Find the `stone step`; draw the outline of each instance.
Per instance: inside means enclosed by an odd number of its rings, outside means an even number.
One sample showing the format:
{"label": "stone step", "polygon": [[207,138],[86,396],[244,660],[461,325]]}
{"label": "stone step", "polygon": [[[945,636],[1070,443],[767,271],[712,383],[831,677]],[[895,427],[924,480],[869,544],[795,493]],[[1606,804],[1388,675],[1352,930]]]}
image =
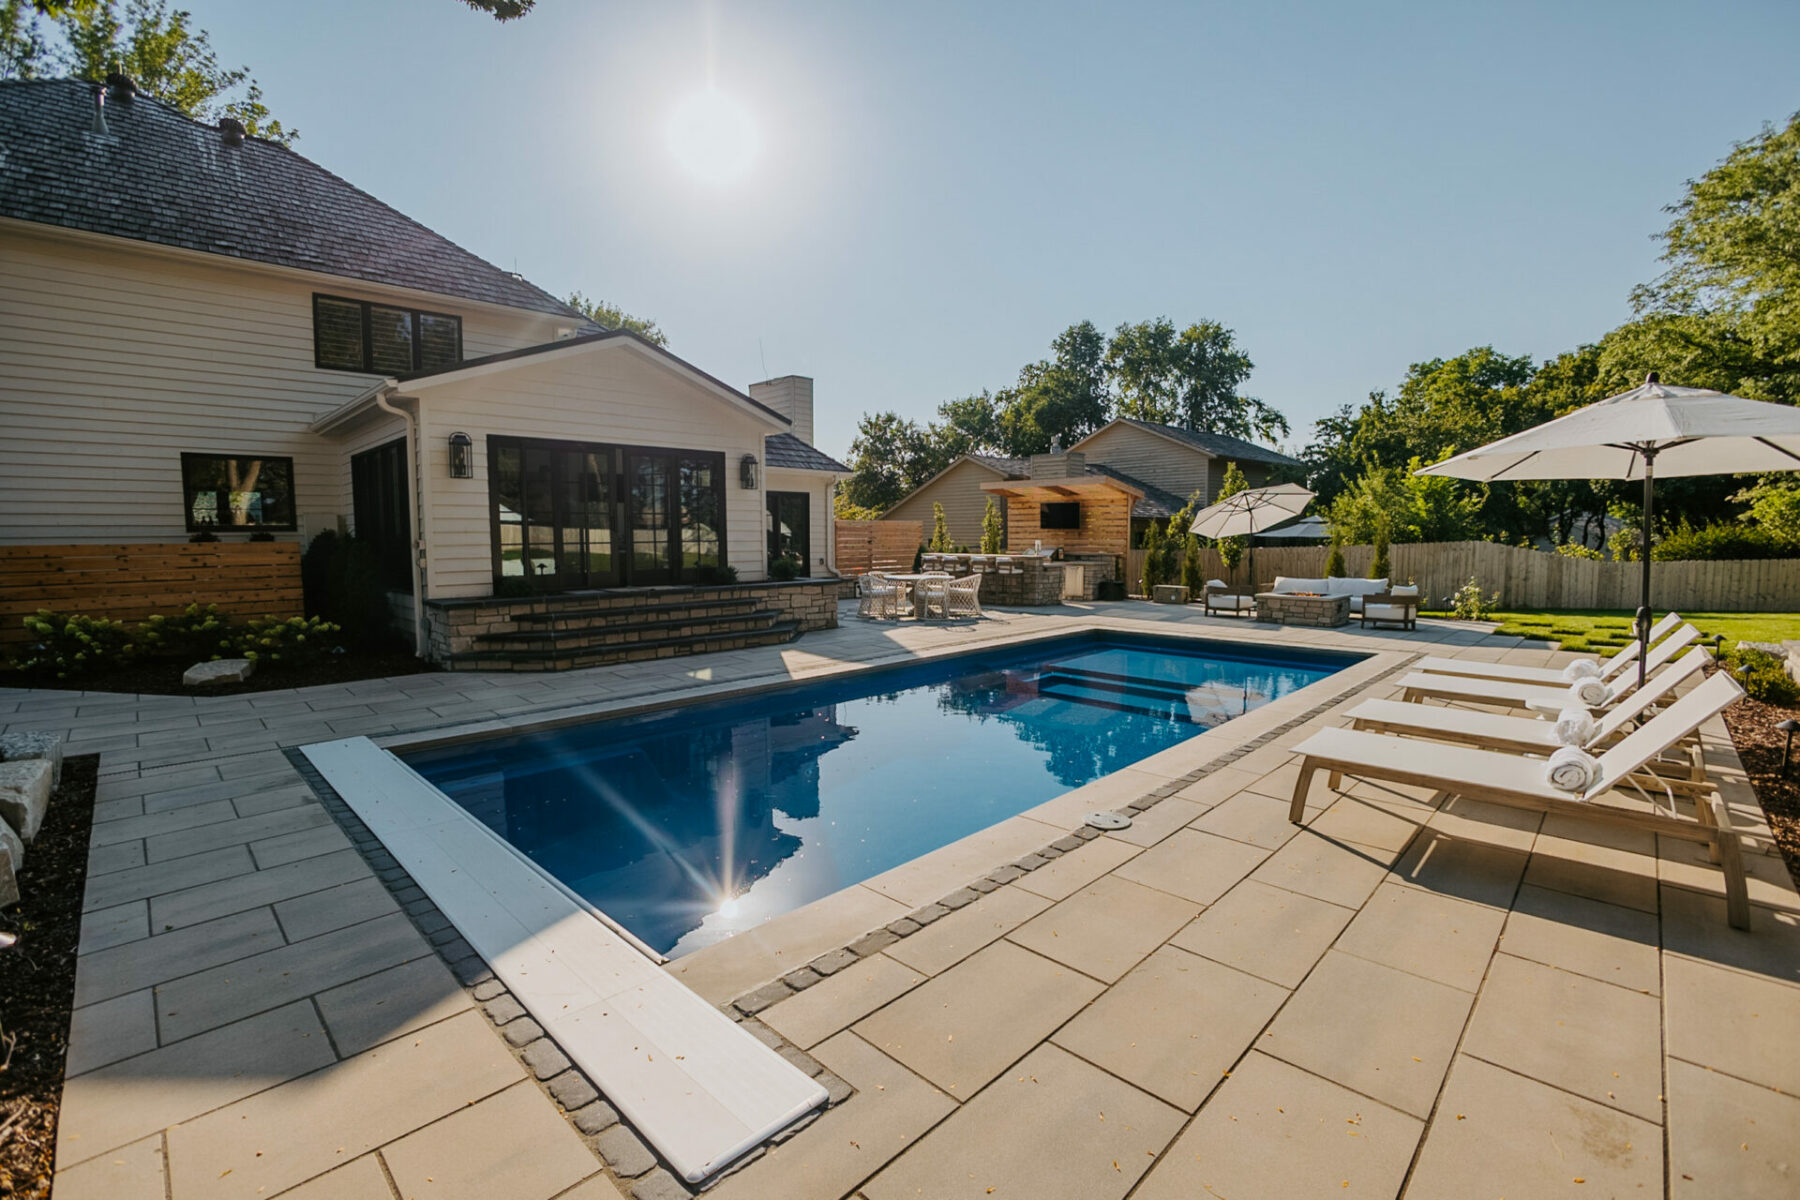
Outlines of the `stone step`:
{"label": "stone step", "polygon": [[758,598],[725,599],[701,591],[681,600],[669,601],[659,593],[654,599],[641,597],[634,603],[621,597],[603,605],[587,604],[570,604],[537,612],[515,613],[512,620],[523,626],[571,627],[575,625],[653,619],[659,616],[689,614],[711,616],[756,609],[761,602]]}
{"label": "stone step", "polygon": [[753,631],[699,636],[662,638],[577,650],[554,648],[506,651],[482,649],[450,655],[445,664],[449,670],[555,671],[788,643],[798,638],[801,623],[787,620]]}
{"label": "stone step", "polygon": [[550,649],[565,651],[680,637],[705,636],[766,630],[779,620],[783,613],[774,609],[758,609],[715,616],[683,616],[651,620],[583,625],[557,629],[534,629],[498,632],[476,636],[480,651],[490,652]]}

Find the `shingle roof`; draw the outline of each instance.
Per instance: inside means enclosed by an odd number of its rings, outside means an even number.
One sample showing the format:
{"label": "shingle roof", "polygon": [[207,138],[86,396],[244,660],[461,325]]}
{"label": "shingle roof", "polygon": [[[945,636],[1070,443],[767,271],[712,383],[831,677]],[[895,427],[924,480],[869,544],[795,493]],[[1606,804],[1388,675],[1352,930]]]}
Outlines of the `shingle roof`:
{"label": "shingle roof", "polygon": [[1190,430],[1176,426],[1125,417],[1121,419],[1128,424],[1184,442],[1216,457],[1285,466],[1304,466],[1297,460],[1270,448],[1231,436]]}
{"label": "shingle roof", "polygon": [[1087,473],[1091,475],[1104,475],[1124,483],[1142,492],[1143,496],[1134,503],[1132,515],[1137,518],[1165,518],[1172,515],[1183,507],[1187,501],[1173,493],[1104,464],[1087,463]]}
{"label": "shingle roof", "polygon": [[1016,458],[994,455],[970,453],[966,456],[1010,478],[1023,478],[1028,472],[1030,460],[1023,458]]}
{"label": "shingle roof", "polygon": [[765,465],[771,468],[826,471],[850,474],[851,469],[791,433],[778,433],[765,436]]}
{"label": "shingle roof", "polygon": [[78,80],[0,82],[0,216],[586,320],[548,293],[463,249],[309,160],[276,143],[250,138],[235,147],[224,146],[219,131],[142,94],[128,104],[107,97],[105,135],[94,134],[94,85]]}

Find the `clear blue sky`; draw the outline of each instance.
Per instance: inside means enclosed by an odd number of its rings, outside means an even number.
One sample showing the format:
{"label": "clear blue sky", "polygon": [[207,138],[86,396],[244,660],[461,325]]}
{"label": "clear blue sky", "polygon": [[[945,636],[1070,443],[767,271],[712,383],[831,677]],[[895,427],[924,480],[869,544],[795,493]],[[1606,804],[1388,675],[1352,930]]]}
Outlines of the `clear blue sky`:
{"label": "clear blue sky", "polygon": [[[1627,317],[1630,286],[1653,276],[1662,208],[1738,141],[1800,108],[1800,5],[1788,0],[1521,4],[1136,4],[612,3],[542,0],[531,16],[503,26],[450,0],[186,0],[226,61],[250,64],[278,117],[300,128],[299,150],[463,245],[559,294],[578,288],[660,321],[676,352],[735,384],[792,372],[816,377],[820,445],[842,454],[863,411],[890,408],[923,420],[941,400],[1004,385],[1073,321],[1215,318],[1234,328],[1258,366],[1247,388],[1285,411],[1302,443],[1319,415],[1400,380],[1409,363],[1484,344],[1541,358],[1597,337]],[[676,106],[707,83],[746,109],[760,144],[735,184],[703,184],[675,160],[666,129]]]}

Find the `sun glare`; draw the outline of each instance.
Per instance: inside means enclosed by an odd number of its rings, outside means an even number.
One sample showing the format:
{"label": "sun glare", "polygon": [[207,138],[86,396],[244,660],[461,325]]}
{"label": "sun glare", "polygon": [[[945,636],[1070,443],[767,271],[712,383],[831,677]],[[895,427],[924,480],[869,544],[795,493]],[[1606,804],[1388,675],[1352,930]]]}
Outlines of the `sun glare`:
{"label": "sun glare", "polygon": [[671,116],[667,131],[669,148],[678,163],[691,174],[710,185],[722,185],[735,181],[747,171],[754,160],[758,146],[757,130],[747,110],[735,100],[712,86],[681,101]]}

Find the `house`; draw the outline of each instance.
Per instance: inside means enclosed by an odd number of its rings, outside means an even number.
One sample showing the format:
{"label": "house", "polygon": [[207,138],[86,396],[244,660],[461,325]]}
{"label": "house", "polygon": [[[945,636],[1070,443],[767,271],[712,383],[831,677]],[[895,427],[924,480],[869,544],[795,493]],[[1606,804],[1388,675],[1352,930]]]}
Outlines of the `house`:
{"label": "house", "polygon": [[[1166,518],[1197,494],[1202,505],[1216,500],[1228,465],[1236,461],[1252,486],[1265,485],[1276,468],[1302,469],[1303,463],[1275,450],[1233,437],[1121,417],[1069,446],[1083,472],[1121,481],[1141,493],[1131,508],[1131,545],[1137,545],[1149,520]],[[918,520],[927,532],[932,528],[935,504],[942,504],[951,541],[978,546],[988,496],[997,493],[993,485],[1010,480],[1023,480],[1033,474],[1028,460],[967,453],[884,512],[881,519]],[[1036,536],[1021,543],[1012,537],[1012,505],[1001,505],[1009,529],[1008,548],[1027,548]]]}
{"label": "house", "polygon": [[181,544],[193,537],[304,543],[325,529],[368,537],[418,643],[449,608],[521,594],[688,585],[766,579],[772,552],[797,551],[815,576],[832,573],[831,484],[849,470],[812,446],[812,381],[791,375],[739,389],[632,333],[605,330],[522,277],[482,260],[286,147],[246,136],[236,123],[201,124],[129,87],[61,80],[0,83],[0,540],[0,545]]}

